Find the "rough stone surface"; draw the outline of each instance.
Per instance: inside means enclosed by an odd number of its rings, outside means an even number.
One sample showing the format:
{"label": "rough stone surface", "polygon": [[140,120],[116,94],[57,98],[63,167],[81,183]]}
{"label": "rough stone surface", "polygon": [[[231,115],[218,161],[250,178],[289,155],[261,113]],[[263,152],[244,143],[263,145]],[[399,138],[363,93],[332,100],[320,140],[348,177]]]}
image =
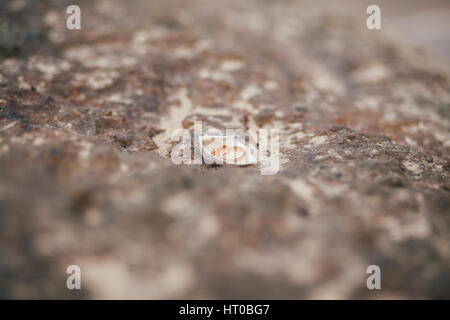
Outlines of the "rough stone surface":
{"label": "rough stone surface", "polygon": [[[82,31],[68,31],[65,26],[65,8],[71,1],[1,1],[2,37],[0,41],[0,298],[441,298],[450,298],[450,72],[448,66],[417,49],[403,45],[386,31],[369,31],[360,19],[328,13],[307,1],[219,1],[212,4],[210,0],[172,1],[78,1],[82,9]],[[274,176],[260,176],[258,165],[239,168],[201,165],[173,165],[168,156],[172,146],[167,138],[177,127],[191,129],[195,119],[219,128],[277,128],[281,130],[282,169]],[[82,291],[66,290],[67,265],[80,265],[82,272]],[[373,263],[382,269],[382,291],[366,289],[366,268]]]}

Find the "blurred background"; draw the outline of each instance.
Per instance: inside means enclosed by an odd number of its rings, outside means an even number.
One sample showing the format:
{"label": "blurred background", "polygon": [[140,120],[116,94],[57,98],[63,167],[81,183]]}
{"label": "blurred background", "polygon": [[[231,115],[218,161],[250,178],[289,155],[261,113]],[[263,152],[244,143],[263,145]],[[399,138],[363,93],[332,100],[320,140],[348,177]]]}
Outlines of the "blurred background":
{"label": "blurred background", "polygon": [[[300,6],[311,7],[327,12],[353,16],[365,23],[367,16],[365,12],[367,7],[372,4],[376,4],[381,7],[382,15],[382,26],[384,30],[404,41],[423,48],[450,62],[450,1],[444,0],[430,0],[426,1],[414,0],[380,0],[376,1],[370,0],[343,0],[338,2],[329,0],[303,0],[298,2]],[[12,36],[0,38],[0,47],[9,47],[11,53],[11,47],[21,28],[13,25],[22,23],[22,28],[28,29],[28,33],[25,37],[29,42],[40,36],[39,31],[44,23],[41,18],[45,16],[45,9],[56,7],[62,7],[77,3],[76,1],[58,0],[32,1],[27,0],[2,0],[0,4],[0,21],[3,32],[7,30],[13,30]],[[90,3],[82,0],[77,4],[83,4],[83,9],[92,10],[108,7],[108,1],[101,0]],[[139,2],[147,4],[143,6],[151,9],[153,5],[158,5],[156,1],[148,0],[134,1],[132,7],[139,7]],[[176,1],[170,0],[163,5],[169,8],[177,5]],[[297,0],[285,0],[279,2],[295,4]],[[112,13],[115,9],[107,9],[104,14]],[[121,21],[126,25],[129,21]],[[113,16],[119,17],[116,12]],[[261,6],[265,1],[261,0]],[[111,4],[115,1],[109,0]]]}
{"label": "blurred background", "polygon": [[368,6],[372,4],[380,5],[382,17],[382,28],[393,35],[410,44],[422,47],[450,63],[450,1],[444,0],[431,0],[427,1],[413,0],[401,1],[403,0],[348,0],[338,1],[319,0],[317,1],[307,1],[310,3],[325,10],[329,10],[345,14],[345,13],[356,16],[360,16],[361,19],[366,19],[367,15],[362,16]]}

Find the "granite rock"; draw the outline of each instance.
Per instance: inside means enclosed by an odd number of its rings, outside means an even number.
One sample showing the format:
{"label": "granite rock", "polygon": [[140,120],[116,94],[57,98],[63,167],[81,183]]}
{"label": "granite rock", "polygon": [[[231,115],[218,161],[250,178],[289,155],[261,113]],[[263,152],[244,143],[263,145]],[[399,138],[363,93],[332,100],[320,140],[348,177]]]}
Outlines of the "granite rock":
{"label": "granite rock", "polygon": [[[78,1],[82,11],[82,30],[67,31],[65,24],[67,1],[4,1],[0,6],[6,36],[0,40],[0,298],[290,298],[367,298],[450,298],[450,70],[445,63],[390,36],[388,30],[368,31],[362,20],[326,11],[306,1],[224,1],[190,0]],[[194,119],[219,128],[280,129],[281,170],[274,176],[261,176],[258,165],[235,167],[172,164],[170,134],[177,128],[191,129]],[[80,265],[82,272],[82,290],[67,290],[65,272],[68,265]],[[382,273],[382,290],[367,290],[367,266],[379,265]]]}

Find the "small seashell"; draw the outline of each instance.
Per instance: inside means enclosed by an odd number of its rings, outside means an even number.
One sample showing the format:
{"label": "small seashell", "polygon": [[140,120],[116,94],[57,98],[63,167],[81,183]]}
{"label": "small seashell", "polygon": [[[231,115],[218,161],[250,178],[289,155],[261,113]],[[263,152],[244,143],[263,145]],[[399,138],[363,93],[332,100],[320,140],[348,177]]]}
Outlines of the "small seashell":
{"label": "small seashell", "polygon": [[208,163],[240,165],[247,165],[256,163],[256,149],[248,145],[246,145],[233,136],[230,137],[226,136],[200,136],[199,139],[200,150],[204,158]]}

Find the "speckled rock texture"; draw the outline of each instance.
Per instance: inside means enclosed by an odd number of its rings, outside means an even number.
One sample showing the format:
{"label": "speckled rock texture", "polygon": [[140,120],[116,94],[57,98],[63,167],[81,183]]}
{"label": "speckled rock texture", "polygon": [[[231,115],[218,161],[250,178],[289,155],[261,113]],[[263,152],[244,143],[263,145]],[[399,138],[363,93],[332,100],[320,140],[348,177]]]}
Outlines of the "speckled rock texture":
{"label": "speckled rock texture", "polygon": [[[82,30],[67,31],[65,9],[72,1],[0,1],[1,34],[0,45],[0,298],[195,298],[270,298],[309,299],[450,298],[450,72],[447,64],[390,36],[389,29],[368,31],[364,18],[328,12],[310,1],[282,1],[138,0],[77,1],[82,11]],[[170,134],[177,128],[191,129],[195,119],[219,128],[280,128],[281,170],[274,176],[261,176],[258,166],[236,167],[172,164]],[[65,272],[68,265],[80,265],[82,273],[82,290],[67,290]],[[382,290],[368,290],[366,268],[373,264],[380,266]]]}

